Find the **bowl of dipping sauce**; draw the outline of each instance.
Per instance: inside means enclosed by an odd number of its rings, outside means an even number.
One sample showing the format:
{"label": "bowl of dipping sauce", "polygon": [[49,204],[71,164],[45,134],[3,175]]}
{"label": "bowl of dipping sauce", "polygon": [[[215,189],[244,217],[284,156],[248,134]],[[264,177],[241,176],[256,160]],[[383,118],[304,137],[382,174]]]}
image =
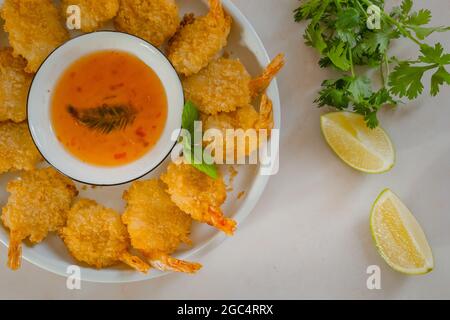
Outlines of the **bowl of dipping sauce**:
{"label": "bowl of dipping sauce", "polygon": [[179,77],[171,64],[159,50],[140,38],[124,33],[109,31],[101,31],[80,36],[67,42],[55,50],[41,66],[35,76],[29,92],[27,109],[29,126],[32,138],[44,158],[60,172],[79,182],[95,185],[116,185],[126,183],[142,177],[160,165],[170,153],[176,143],[173,136],[181,127],[181,118],[184,102],[183,90]]}

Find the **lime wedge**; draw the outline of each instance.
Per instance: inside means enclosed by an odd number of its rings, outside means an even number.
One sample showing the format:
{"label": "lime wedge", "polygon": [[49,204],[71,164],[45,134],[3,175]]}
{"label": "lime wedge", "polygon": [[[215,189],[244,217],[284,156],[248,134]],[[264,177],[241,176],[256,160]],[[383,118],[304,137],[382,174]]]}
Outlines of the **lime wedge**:
{"label": "lime wedge", "polygon": [[370,220],[371,231],[376,246],[380,254],[388,264],[390,266],[397,271],[410,275],[426,274],[432,271],[434,266],[434,262],[432,252],[422,228],[409,210],[395,194],[391,190],[386,189],[379,195],[372,208]]}
{"label": "lime wedge", "polygon": [[390,139],[385,131],[380,127],[373,129],[368,128],[365,123],[363,116],[350,112],[334,112],[326,114],[321,117],[321,128],[324,136],[327,142],[334,152],[347,164],[357,170],[367,173],[381,173],[389,171],[395,165],[395,152]]}

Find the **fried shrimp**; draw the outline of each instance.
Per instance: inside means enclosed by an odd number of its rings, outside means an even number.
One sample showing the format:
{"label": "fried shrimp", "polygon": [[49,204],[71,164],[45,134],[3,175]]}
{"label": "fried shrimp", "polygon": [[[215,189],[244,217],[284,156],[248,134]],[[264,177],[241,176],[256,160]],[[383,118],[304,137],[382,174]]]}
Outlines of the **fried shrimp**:
{"label": "fried shrimp", "polygon": [[177,30],[180,23],[178,8],[174,0],[120,0],[120,7],[119,12],[115,20],[115,25],[118,30],[133,34],[142,38],[148,41],[154,45],[159,46],[163,44],[165,40],[171,38]]}
{"label": "fried shrimp", "polygon": [[24,123],[0,122],[0,173],[4,173],[9,171],[24,170],[31,170],[43,159],[36,148],[33,142],[28,129],[27,123],[23,122]]}
{"label": "fried shrimp", "polygon": [[5,48],[0,50],[0,121],[11,120],[15,122],[20,122],[26,119],[26,103],[28,91],[32,80],[32,76],[24,71],[27,62],[21,57],[13,57],[11,48]]}
{"label": "fried shrimp", "polygon": [[68,210],[67,225],[61,230],[60,234],[71,254],[78,260],[98,269],[114,265],[120,262],[122,262],[141,272],[148,272],[149,266],[138,257],[131,254],[128,250],[130,243],[129,237],[125,226],[121,220],[121,216],[113,210],[103,207],[92,200],[84,199],[80,199]]}
{"label": "fried shrimp", "polygon": [[209,0],[210,10],[208,14],[183,24],[171,40],[168,49],[168,57],[174,66],[177,72],[185,76],[189,76],[198,72],[207,65],[215,56],[227,43],[227,39],[230,32],[232,20],[224,11],[220,0]]}
{"label": "fried shrimp", "polygon": [[57,9],[50,0],[5,0],[1,13],[2,17],[5,21],[4,27],[5,31],[9,33],[9,42],[13,48],[15,57],[19,55],[27,60],[27,64],[25,71],[31,73],[36,72],[39,67],[48,55],[58,46],[69,39],[69,35],[63,24],[61,17]]}
{"label": "fried shrimp", "polygon": [[220,58],[212,62],[205,68],[198,73],[183,80],[183,87],[186,99],[192,101],[202,113],[215,114],[219,112],[228,112],[233,111],[239,106],[250,104],[251,98],[249,85],[251,78],[243,64],[238,60]]}
{"label": "fried shrimp", "polygon": [[189,237],[192,221],[191,217],[179,209],[171,200],[169,195],[165,192],[163,183],[158,179],[134,182],[129,190],[125,191],[123,198],[127,201],[126,211],[122,217],[122,221],[126,224],[130,235],[132,246],[144,254],[153,267],[163,271],[173,271],[190,273],[194,273],[201,268],[200,264],[183,261],[169,256],[175,252],[181,243],[191,244]]}
{"label": "fried shrimp", "polygon": [[33,243],[39,243],[46,237],[49,232],[58,231],[66,223],[67,212],[74,198],[78,193],[75,186],[72,181],[51,168],[47,168],[33,171],[26,172],[18,179],[9,182],[7,186],[7,191],[11,193],[7,203],[2,212],[2,222],[10,231],[10,240],[8,258],[8,265],[11,269],[15,270],[19,268],[21,264],[21,242],[27,238]]}
{"label": "fried shrimp", "polygon": [[[253,106],[249,104],[239,108],[235,111],[226,113],[224,112],[213,115],[208,115],[202,114],[201,117],[205,131],[212,129],[216,129],[220,131],[222,139],[215,139],[215,137],[205,138],[210,141],[205,141],[206,146],[211,143],[215,150],[223,150],[223,160],[228,159],[238,160],[249,155],[260,147],[263,142],[260,138],[260,134],[266,133],[268,139],[274,126],[273,115],[273,108],[272,101],[263,93],[258,113]],[[234,142],[229,144],[225,143],[230,140]],[[241,129],[241,134],[235,130]],[[259,132],[264,129],[266,132]],[[247,131],[253,129],[253,131]],[[218,154],[219,160],[221,160]],[[231,129],[234,131],[229,131]]]}
{"label": "fried shrimp", "polygon": [[67,15],[67,8],[72,5],[78,5],[81,11],[81,30],[84,32],[92,32],[100,28],[106,22],[110,20],[115,17],[119,9],[119,0],[62,0],[61,5],[63,17]]}
{"label": "fried shrimp", "polygon": [[224,58],[220,58],[210,63],[207,67],[196,74],[183,80],[183,86],[186,99],[192,101],[202,113],[215,115],[220,112],[230,112],[235,111],[238,107],[242,107],[250,104],[253,98],[262,93],[269,85],[272,80],[284,65],[284,58],[281,53],[270,63],[260,76],[252,79],[243,64],[238,60]]}
{"label": "fried shrimp", "polygon": [[183,164],[177,165],[172,163],[167,167],[167,172],[162,175],[161,180],[168,186],[167,191],[170,195],[172,200],[181,210],[190,215],[195,220],[207,223],[231,236],[234,232],[236,227],[236,222],[229,218],[225,217],[220,207],[226,201],[226,187],[222,177],[214,179],[199,171],[192,166],[187,164]]}

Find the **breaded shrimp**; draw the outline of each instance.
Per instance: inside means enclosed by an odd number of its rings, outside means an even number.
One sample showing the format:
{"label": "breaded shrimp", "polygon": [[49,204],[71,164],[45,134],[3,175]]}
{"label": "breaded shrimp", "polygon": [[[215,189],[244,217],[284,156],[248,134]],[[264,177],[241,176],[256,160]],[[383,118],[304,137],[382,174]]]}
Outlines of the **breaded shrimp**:
{"label": "breaded shrimp", "polygon": [[67,216],[67,225],[61,230],[60,234],[68,249],[74,258],[98,269],[114,265],[120,262],[122,262],[137,270],[145,273],[149,270],[149,266],[138,257],[131,254],[128,250],[130,242],[126,227],[121,220],[121,216],[114,210],[103,207],[92,200],[84,199],[80,199],[69,210]]}
{"label": "breaded shrimp", "polygon": [[[220,130],[223,139],[209,141],[205,141],[205,146],[209,145],[212,141],[215,148],[223,148],[223,160],[232,159],[237,160],[249,155],[260,147],[262,141],[259,140],[260,130],[265,130],[268,139],[274,126],[272,101],[263,93],[258,113],[253,106],[249,104],[239,108],[235,111],[226,113],[224,112],[213,115],[209,115],[201,114],[201,118],[205,132],[211,129],[216,129]],[[242,129],[243,133],[241,137],[244,148],[240,149],[238,140],[239,136],[232,131],[227,135],[227,130],[235,130]],[[248,129],[254,129],[253,141],[249,138],[244,137]],[[234,143],[228,144],[226,143],[227,139],[233,139]],[[252,135],[247,136],[252,138]]]}
{"label": "breaded shrimp", "polygon": [[11,48],[5,48],[0,50],[0,121],[11,120],[15,122],[20,122],[26,119],[26,107],[28,91],[32,80],[32,76],[24,71],[26,65],[26,61],[20,57],[15,58],[13,57]]}
{"label": "breaded shrimp", "polygon": [[84,32],[92,32],[102,27],[104,23],[105,23],[115,17],[119,9],[119,0],[61,0],[61,5],[63,18],[67,16],[67,8],[71,5],[76,5],[80,7],[81,13],[81,30]]}
{"label": "breaded shrimp", "polygon": [[22,123],[2,122],[0,124],[0,173],[19,170],[31,170],[43,159],[36,148],[33,142],[28,129],[27,123],[23,122]]}
{"label": "breaded shrimp", "polygon": [[21,264],[21,242],[27,238],[33,243],[39,243],[46,237],[49,232],[58,231],[66,223],[67,212],[74,198],[78,193],[75,186],[72,181],[51,168],[37,170],[23,173],[21,178],[9,182],[7,186],[7,191],[11,193],[6,205],[2,210],[2,222],[10,231],[10,240],[8,258],[8,265],[11,269],[15,270],[19,268]]}
{"label": "breaded shrimp", "polygon": [[125,192],[123,197],[127,204],[125,213],[122,216],[122,220],[127,226],[131,241],[132,246],[144,254],[153,267],[163,271],[173,271],[190,273],[194,273],[201,268],[200,264],[183,261],[169,256],[175,252],[181,243],[191,244],[189,237],[191,229],[192,220],[190,216],[183,212],[171,201],[170,197],[164,190],[165,185],[158,179],[134,182],[129,189]]}
{"label": "breaded shrimp", "polygon": [[186,100],[192,101],[201,112],[208,114],[215,114],[219,112],[228,112],[233,111],[239,106],[250,104],[251,98],[249,85],[251,77],[244,66],[239,60],[220,58],[212,62],[205,68],[198,73],[189,77],[185,78],[182,82]]}
{"label": "breaded shrimp", "polygon": [[198,72],[208,64],[227,43],[227,39],[230,32],[232,20],[224,11],[222,6],[220,0],[209,0],[210,11],[207,15],[197,18],[192,21],[185,23],[181,27],[170,41],[168,49],[168,57],[174,66],[177,72],[185,76],[189,76]]}
{"label": "breaded shrimp", "polygon": [[162,45],[164,41],[172,37],[177,30],[180,23],[179,13],[178,8],[174,0],[120,0],[120,7],[119,12],[115,20],[115,25],[118,30],[135,35],[144,39],[156,46]]}
{"label": "breaded shrimp", "polygon": [[225,217],[220,207],[226,201],[226,187],[222,177],[214,179],[199,171],[192,166],[187,164],[176,164],[172,163],[167,167],[167,172],[162,175],[161,179],[167,186],[167,191],[170,195],[172,200],[181,210],[190,215],[195,220],[207,223],[231,236],[234,232],[236,227],[236,222],[229,218]]}
{"label": "breaded shrimp", "polygon": [[192,101],[202,113],[215,115],[220,112],[229,112],[234,111],[239,107],[243,107],[250,104],[252,99],[264,91],[269,85],[271,81],[281,69],[284,64],[284,59],[281,53],[270,63],[260,76],[252,79],[243,64],[238,60],[224,58],[220,58],[210,63],[207,67],[196,74],[183,80],[183,87],[186,99]]}
{"label": "breaded shrimp", "polygon": [[14,50],[14,57],[19,55],[27,60],[26,72],[35,73],[42,63],[51,52],[57,47],[69,39],[69,35],[63,24],[62,19],[57,9],[50,0],[5,0],[1,12],[1,16],[5,21],[4,30],[9,33],[9,42]]}

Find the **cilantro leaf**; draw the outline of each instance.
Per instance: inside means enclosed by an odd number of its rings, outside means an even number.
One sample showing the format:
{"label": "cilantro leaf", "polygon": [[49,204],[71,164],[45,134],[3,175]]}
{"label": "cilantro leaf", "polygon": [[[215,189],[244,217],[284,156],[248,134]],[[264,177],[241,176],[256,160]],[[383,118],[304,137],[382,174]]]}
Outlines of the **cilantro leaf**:
{"label": "cilantro leaf", "polygon": [[320,26],[316,25],[310,24],[306,30],[305,33],[304,37],[305,39],[305,43],[309,46],[313,47],[318,50],[321,54],[324,52],[327,47],[327,45],[322,35],[322,29]]}
{"label": "cilantro leaf", "polygon": [[313,15],[317,12],[318,12],[322,4],[322,0],[309,0],[311,1],[307,1],[294,11],[295,15],[294,16],[296,21],[298,22],[302,20],[310,19],[315,16]]}
{"label": "cilantro leaf", "polygon": [[412,100],[418,97],[423,91],[424,87],[421,81],[424,74],[428,69],[427,67],[413,66],[408,62],[400,62],[400,64],[395,67],[394,72],[391,73],[389,80],[389,84],[391,87],[391,92],[401,97],[407,97]]}
{"label": "cilantro leaf", "polygon": [[445,67],[442,66],[438,68],[438,69],[433,75],[431,79],[431,86],[430,93],[432,96],[436,96],[438,94],[439,90],[439,86],[444,84],[445,83],[450,86],[450,75],[445,68]]}
{"label": "cilantro leaf", "polygon": [[419,58],[420,62],[427,63],[443,65],[450,64],[450,54],[444,54],[444,50],[442,44],[438,43],[433,47],[432,47],[428,45],[422,45],[420,51],[422,55]]}
{"label": "cilantro leaf", "polygon": [[372,95],[372,91],[371,82],[369,78],[365,76],[358,76],[356,77],[350,81],[348,88],[349,93],[351,94],[356,102],[360,102],[369,97]]}
{"label": "cilantro leaf", "polygon": [[403,0],[400,7],[404,15],[408,15],[411,11],[413,6],[413,1],[411,0]]}
{"label": "cilantro leaf", "polygon": [[348,87],[349,77],[345,77],[335,80],[327,80],[322,83],[322,89],[319,93],[319,97],[314,101],[321,107],[326,105],[334,107],[340,110],[343,110],[348,108],[350,101],[348,95],[347,89]]}
{"label": "cilantro leaf", "polygon": [[409,16],[405,22],[408,26],[409,25],[419,26],[428,24],[431,20],[431,11],[427,9],[421,9],[419,12],[415,12],[410,15]]}
{"label": "cilantro leaf", "polygon": [[417,37],[421,40],[423,40],[430,35],[435,32],[445,32],[449,30],[450,30],[450,27],[442,27],[444,26],[436,27],[424,27],[414,26],[410,26],[410,27],[415,33]]}
{"label": "cilantro leaf", "polygon": [[347,56],[347,48],[345,43],[341,42],[336,45],[335,45],[331,48],[330,49],[327,54],[328,57],[336,67],[344,71],[346,71],[350,70],[351,66],[350,60]]}
{"label": "cilantro leaf", "polygon": [[358,33],[361,20],[360,22],[361,17],[360,16],[359,11],[354,8],[348,8],[338,13],[337,18],[335,23],[335,27],[338,37],[341,41],[349,43],[352,45],[356,45],[356,36],[354,36]]}

